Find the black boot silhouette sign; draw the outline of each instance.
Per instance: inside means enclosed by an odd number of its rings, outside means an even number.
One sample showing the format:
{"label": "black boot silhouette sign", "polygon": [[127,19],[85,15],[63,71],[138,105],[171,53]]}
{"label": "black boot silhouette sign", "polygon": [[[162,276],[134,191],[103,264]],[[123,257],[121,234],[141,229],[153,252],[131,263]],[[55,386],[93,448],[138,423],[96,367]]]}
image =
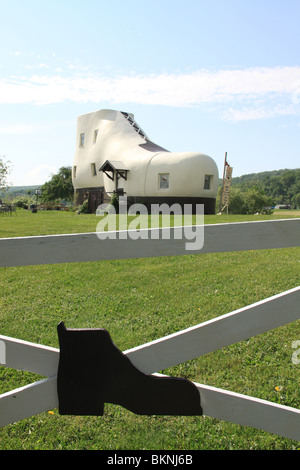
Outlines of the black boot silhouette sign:
{"label": "black boot silhouette sign", "polygon": [[202,415],[199,392],[193,383],[183,378],[148,375],[137,369],[126,355],[121,352],[113,342],[108,331],[104,329],[67,329],[62,321],[57,328],[60,347],[60,354],[57,381],[60,415],[88,415],[101,416],[104,412],[104,403],[110,403],[120,405],[134,413],[141,415]]}

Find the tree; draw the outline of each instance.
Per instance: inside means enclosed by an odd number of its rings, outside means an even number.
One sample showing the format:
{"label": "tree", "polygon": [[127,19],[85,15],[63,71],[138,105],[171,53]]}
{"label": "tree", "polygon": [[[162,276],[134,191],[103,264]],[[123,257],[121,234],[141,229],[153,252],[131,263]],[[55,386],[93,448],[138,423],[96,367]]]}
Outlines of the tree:
{"label": "tree", "polygon": [[247,213],[249,214],[253,214],[258,213],[264,211],[268,207],[272,206],[273,205],[273,201],[260,190],[256,187],[253,187],[247,191],[245,195],[245,199],[247,207]]}
{"label": "tree", "polygon": [[230,193],[229,204],[229,212],[233,214],[254,214],[260,212],[265,212],[269,210],[266,208],[273,206],[273,201],[261,190],[257,186],[253,186],[244,191],[240,190],[236,188],[232,188]]}
{"label": "tree", "polygon": [[243,192],[235,188],[231,188],[229,202],[229,212],[232,214],[246,214],[247,212],[247,204],[245,200],[245,196]]}
{"label": "tree", "polygon": [[6,187],[8,183],[7,182],[7,178],[10,173],[10,163],[9,161],[5,162],[4,159],[4,157],[0,157],[0,189]]}
{"label": "tree", "polygon": [[298,209],[300,206],[300,192],[296,194],[292,197],[291,201],[292,203],[292,208],[294,209]]}
{"label": "tree", "polygon": [[52,176],[51,180],[45,183],[41,188],[42,192],[41,199],[44,202],[52,202],[58,199],[62,199],[68,201],[73,201],[74,191],[72,182],[71,167],[60,167],[58,174]]}

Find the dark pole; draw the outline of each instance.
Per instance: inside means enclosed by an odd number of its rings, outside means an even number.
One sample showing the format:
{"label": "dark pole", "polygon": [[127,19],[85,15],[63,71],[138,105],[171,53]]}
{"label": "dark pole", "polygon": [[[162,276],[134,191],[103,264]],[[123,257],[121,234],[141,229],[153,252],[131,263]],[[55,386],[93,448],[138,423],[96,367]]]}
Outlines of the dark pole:
{"label": "dark pole", "polygon": [[225,152],[225,159],[224,163],[223,176],[222,187],[220,196],[219,207],[219,213],[221,210],[222,198],[224,185],[225,173],[225,171],[227,163],[227,152]]}

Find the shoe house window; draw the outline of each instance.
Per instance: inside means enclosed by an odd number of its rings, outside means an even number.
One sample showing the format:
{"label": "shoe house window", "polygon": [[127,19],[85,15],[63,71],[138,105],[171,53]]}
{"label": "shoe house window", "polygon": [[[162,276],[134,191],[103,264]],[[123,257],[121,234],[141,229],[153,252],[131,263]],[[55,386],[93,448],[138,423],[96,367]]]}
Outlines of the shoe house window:
{"label": "shoe house window", "polygon": [[97,164],[93,163],[91,165],[91,176],[96,176],[97,174],[96,165]]}
{"label": "shoe house window", "polygon": [[84,147],[85,141],[85,135],[83,132],[81,135],[80,133],[80,138],[79,145],[80,147]]}
{"label": "shoe house window", "polygon": [[73,178],[76,178],[77,168],[77,166],[73,166]]}
{"label": "shoe house window", "polygon": [[93,141],[94,145],[96,143],[98,135],[98,129],[96,129],[97,130],[94,130]]}
{"label": "shoe house window", "polygon": [[211,175],[205,175],[204,184],[204,189],[208,190],[212,188],[211,187],[213,176]]}
{"label": "shoe house window", "polygon": [[169,187],[169,174],[160,174],[159,177],[159,189],[168,189]]}

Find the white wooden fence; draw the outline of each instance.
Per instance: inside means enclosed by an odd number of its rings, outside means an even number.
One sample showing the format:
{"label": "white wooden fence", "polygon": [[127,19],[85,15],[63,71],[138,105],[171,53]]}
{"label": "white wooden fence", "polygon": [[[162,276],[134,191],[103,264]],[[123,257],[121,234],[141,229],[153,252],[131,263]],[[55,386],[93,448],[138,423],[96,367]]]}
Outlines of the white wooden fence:
{"label": "white wooden fence", "polygon": [[[98,240],[95,233],[38,237],[13,238],[0,240],[0,267],[132,258],[236,251],[292,247],[299,246],[300,234],[300,218],[273,221],[231,224],[204,225],[204,246],[193,252],[185,250],[185,240],[176,238],[176,229],[172,229],[170,239],[163,239],[162,234],[165,229],[157,229],[159,237],[153,241],[150,236],[134,240],[131,238]],[[292,289],[214,319],[124,352],[135,366],[145,373],[159,375],[159,371],[181,363],[294,321],[300,319],[300,285]],[[0,427],[42,412],[58,407],[57,384],[57,373],[60,350],[4,336],[0,336],[0,358],[6,367],[24,370],[39,374],[48,378],[0,395]],[[300,410],[252,397],[196,383],[201,397],[201,404],[204,415],[238,424],[249,426],[300,441]]]}

